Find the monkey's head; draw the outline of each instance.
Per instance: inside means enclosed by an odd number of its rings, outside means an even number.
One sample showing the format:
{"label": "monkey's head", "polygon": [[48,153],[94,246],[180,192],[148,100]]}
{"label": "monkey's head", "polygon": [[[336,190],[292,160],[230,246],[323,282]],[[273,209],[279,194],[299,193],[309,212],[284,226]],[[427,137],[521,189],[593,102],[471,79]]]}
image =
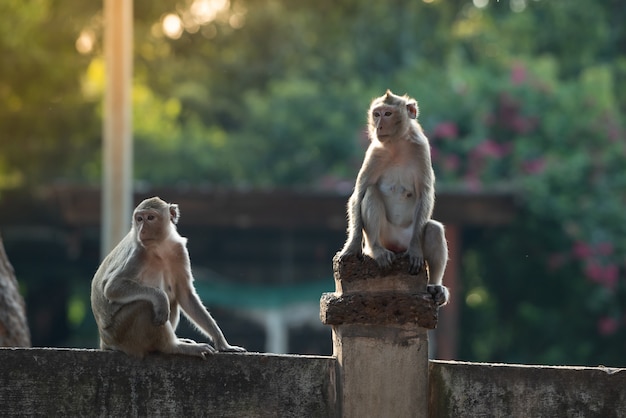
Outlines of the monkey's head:
{"label": "monkey's head", "polygon": [[416,120],[419,113],[417,102],[406,95],[402,96],[395,95],[389,89],[384,95],[373,100],[370,106],[368,116],[368,122],[370,137],[375,138],[382,142],[384,142],[406,134],[411,126],[411,123]]}
{"label": "monkey's head", "polygon": [[136,208],[133,213],[133,227],[137,241],[144,246],[153,243],[159,243],[169,236],[170,232],[174,230],[179,218],[179,212],[178,205],[174,204],[170,204],[157,197],[152,197],[141,202]]}

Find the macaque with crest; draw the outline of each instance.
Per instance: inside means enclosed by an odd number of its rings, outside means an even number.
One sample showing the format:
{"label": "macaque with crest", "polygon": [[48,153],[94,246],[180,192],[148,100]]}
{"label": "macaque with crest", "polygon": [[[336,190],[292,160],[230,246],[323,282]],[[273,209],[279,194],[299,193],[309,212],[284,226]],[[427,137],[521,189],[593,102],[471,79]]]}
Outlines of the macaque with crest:
{"label": "macaque with crest", "polygon": [[[176,228],[179,217],[178,206],[154,197],[140,203],[134,211],[131,230],[103,261],[94,276],[91,288],[91,305],[98,327],[102,349],[117,350],[142,359],[147,353],[156,352],[197,356],[201,357],[217,351],[242,352],[243,348],[229,345],[218,325],[203,305],[194,288],[189,256],[186,246],[186,239],[180,236]],[[176,337],[175,330],[179,321],[180,308],[198,329],[211,339],[214,346]]]}
{"label": "macaque with crest", "polygon": [[427,288],[438,305],[446,304],[449,297],[448,289],[441,284],[447,259],[447,245],[442,224],[431,219],[434,205],[434,172],[432,167],[429,142],[417,120],[419,109],[416,101],[407,96],[398,96],[387,90],[386,94],[373,100],[369,108],[368,123],[370,143],[356,181],[355,189],[348,202],[348,238],[338,257],[350,255],[360,256],[364,253],[375,259],[380,268],[388,267],[397,254],[408,254],[411,274],[417,274],[426,264],[430,280]]}

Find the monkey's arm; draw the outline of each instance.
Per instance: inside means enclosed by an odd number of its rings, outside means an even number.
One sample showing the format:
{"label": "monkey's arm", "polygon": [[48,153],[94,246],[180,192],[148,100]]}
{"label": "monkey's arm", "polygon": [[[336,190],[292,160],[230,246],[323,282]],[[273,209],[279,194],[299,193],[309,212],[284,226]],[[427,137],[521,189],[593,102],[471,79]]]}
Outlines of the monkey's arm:
{"label": "monkey's arm", "polygon": [[355,254],[361,257],[362,253],[363,225],[361,210],[361,201],[362,203],[364,193],[360,190],[359,186],[355,186],[355,189],[348,202],[348,236],[340,255],[343,256]]}
{"label": "monkey's arm", "polygon": [[431,218],[434,206],[434,182],[435,180],[428,150],[420,148],[419,162],[423,168],[422,172],[416,180],[416,191],[419,196],[415,210],[414,217],[414,227],[409,247],[407,251],[410,261],[410,272],[414,274],[418,273],[424,264],[423,242],[424,236],[424,228],[426,224]]}
{"label": "monkey's arm", "polygon": [[158,288],[144,285],[138,282],[133,278],[121,274],[116,275],[104,280],[103,293],[106,299],[111,302],[124,305],[135,301],[144,300],[148,301],[153,305],[154,313],[154,323],[157,325],[163,325],[169,318],[170,313],[169,300],[166,293],[162,290]]}
{"label": "monkey's arm", "polygon": [[179,301],[182,309],[186,316],[205,334],[210,337],[215,347],[219,351],[241,352],[246,351],[244,348],[230,345],[223,334],[216,322],[204,306],[189,280],[186,284],[184,284],[178,289]]}
{"label": "monkey's arm", "polygon": [[378,181],[380,169],[374,170],[381,165],[376,153],[369,148],[357,177],[354,190],[348,202],[348,236],[345,244],[340,253],[340,257],[355,254],[362,257],[363,226],[362,211],[362,203],[368,186]]}

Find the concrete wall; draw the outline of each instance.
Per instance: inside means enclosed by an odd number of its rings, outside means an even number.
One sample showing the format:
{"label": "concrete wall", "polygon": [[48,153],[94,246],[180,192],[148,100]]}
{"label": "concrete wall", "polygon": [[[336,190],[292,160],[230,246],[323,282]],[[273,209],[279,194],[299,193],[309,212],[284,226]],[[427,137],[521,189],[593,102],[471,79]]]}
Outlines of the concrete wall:
{"label": "concrete wall", "polygon": [[[138,416],[275,418],[294,417],[299,418],[353,416],[350,411],[338,411],[336,382],[337,362],[333,357],[249,354],[217,354],[205,360],[190,357],[154,355],[139,361],[120,353],[91,350],[53,349],[20,349],[0,348],[0,416]],[[626,417],[626,369],[567,367],[552,367],[429,361],[429,405],[423,405],[423,411],[429,410],[429,417],[504,417],[508,418],[575,417]],[[402,385],[406,378],[399,371],[396,385]]]}
{"label": "concrete wall", "polygon": [[591,418],[626,417],[626,369],[571,367],[553,367],[430,361],[430,417],[499,417],[514,418],[565,417],[569,418],[578,417]]}
{"label": "concrete wall", "polygon": [[336,363],[332,357],[252,354],[216,354],[204,360],[191,357],[155,355],[138,360],[119,353],[94,350],[46,349],[6,349],[0,349],[0,416],[100,416],[245,417],[336,417],[334,380]]}

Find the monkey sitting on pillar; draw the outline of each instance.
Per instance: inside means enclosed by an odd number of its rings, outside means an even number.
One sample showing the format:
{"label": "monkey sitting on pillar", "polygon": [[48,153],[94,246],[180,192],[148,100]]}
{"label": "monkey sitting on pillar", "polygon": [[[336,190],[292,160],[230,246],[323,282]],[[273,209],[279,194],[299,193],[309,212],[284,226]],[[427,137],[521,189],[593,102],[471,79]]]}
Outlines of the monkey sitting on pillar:
{"label": "monkey sitting on pillar", "polygon": [[416,274],[427,264],[429,277],[428,290],[438,305],[446,304],[449,297],[448,289],[441,284],[447,259],[447,245],[442,224],[431,219],[434,203],[434,189],[435,177],[431,162],[429,142],[417,120],[419,109],[416,101],[406,96],[398,96],[387,90],[386,94],[373,100],[369,108],[368,123],[370,143],[356,181],[355,189],[348,202],[348,238],[338,257],[349,255],[360,256],[364,253],[374,258],[381,268],[388,267],[398,253],[408,254],[411,274]]}
{"label": "monkey sitting on pillar", "polygon": [[[134,211],[131,230],[103,261],[96,272],[91,285],[91,305],[98,327],[102,349],[118,350],[142,359],[147,353],[156,352],[197,356],[201,357],[217,351],[244,352],[243,348],[229,345],[218,325],[203,305],[193,286],[193,278],[186,244],[187,240],[179,235],[175,226],[179,218],[178,205],[166,203],[156,196],[140,203]],[[178,339],[175,333],[181,311],[206,335],[211,338],[214,346],[187,339]]]}

